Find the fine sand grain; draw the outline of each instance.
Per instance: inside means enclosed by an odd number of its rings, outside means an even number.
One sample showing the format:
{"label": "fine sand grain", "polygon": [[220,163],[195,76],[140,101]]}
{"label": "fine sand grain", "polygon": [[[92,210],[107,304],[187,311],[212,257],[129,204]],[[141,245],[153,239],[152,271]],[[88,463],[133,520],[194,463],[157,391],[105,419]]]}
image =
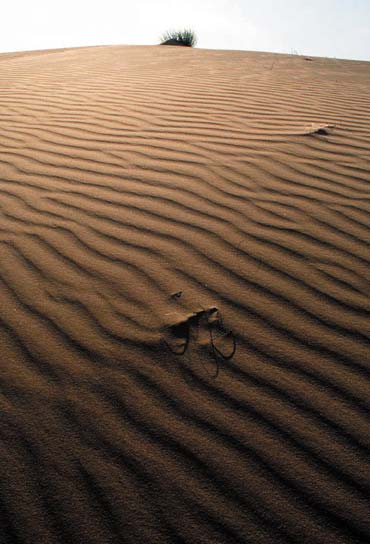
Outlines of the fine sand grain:
{"label": "fine sand grain", "polygon": [[370,63],[258,53],[197,50],[187,48],[108,46],[0,55],[0,544],[345,544],[370,543],[370,353],[369,349],[370,131]]}

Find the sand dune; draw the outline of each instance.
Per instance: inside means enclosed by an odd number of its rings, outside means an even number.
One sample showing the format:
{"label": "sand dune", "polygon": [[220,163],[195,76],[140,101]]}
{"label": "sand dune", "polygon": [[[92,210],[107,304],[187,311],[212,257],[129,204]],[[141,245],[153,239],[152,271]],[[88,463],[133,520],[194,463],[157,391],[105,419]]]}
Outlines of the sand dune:
{"label": "sand dune", "polygon": [[0,542],[6,544],[112,544],[240,544],[249,543],[346,544],[370,542],[370,422],[369,277],[370,117],[369,63],[257,53],[196,50],[186,48],[109,46],[0,55],[0,411],[1,425]]}

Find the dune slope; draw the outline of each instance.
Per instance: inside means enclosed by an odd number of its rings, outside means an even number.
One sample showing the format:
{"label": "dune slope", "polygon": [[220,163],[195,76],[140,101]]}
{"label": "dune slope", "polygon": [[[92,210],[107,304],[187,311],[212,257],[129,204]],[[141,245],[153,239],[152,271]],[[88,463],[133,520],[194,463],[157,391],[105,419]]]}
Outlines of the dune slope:
{"label": "dune slope", "polygon": [[244,52],[195,50],[186,48],[109,46],[0,55],[0,180],[0,541],[5,544],[112,544],[240,544],[249,543],[346,544],[370,542],[370,423],[369,276],[370,118],[369,63]]}

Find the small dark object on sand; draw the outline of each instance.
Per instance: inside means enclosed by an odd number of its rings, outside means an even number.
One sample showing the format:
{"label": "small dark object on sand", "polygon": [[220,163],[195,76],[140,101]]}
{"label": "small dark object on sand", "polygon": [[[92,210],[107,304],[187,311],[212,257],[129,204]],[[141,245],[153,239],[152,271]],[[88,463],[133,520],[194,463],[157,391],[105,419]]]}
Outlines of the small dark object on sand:
{"label": "small dark object on sand", "polygon": [[321,135],[330,135],[332,130],[335,128],[335,125],[329,124],[322,124],[312,123],[310,127],[307,127],[307,132],[304,134],[308,135],[312,135],[316,134]]}
{"label": "small dark object on sand", "polygon": [[329,133],[328,129],[324,128],[320,128],[314,133],[321,135],[328,135]]}
{"label": "small dark object on sand", "polygon": [[175,292],[171,293],[170,297],[173,298],[180,298],[182,295],[183,291],[180,290],[180,291]]}

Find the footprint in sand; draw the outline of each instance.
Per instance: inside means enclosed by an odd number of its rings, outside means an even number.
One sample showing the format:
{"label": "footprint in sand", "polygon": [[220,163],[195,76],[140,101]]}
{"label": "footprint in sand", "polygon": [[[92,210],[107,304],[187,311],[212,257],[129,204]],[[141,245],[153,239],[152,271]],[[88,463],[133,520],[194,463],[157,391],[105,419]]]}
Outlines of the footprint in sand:
{"label": "footprint in sand", "polygon": [[234,334],[229,330],[225,328],[220,311],[215,306],[210,308],[206,309],[199,313],[199,321],[198,326],[199,334],[203,336],[203,337],[208,335],[209,340],[208,344],[212,351],[214,357],[220,357],[225,360],[229,360],[234,356],[236,349],[236,343]]}
{"label": "footprint in sand", "polygon": [[220,312],[217,307],[212,306],[208,308],[203,308],[184,317],[175,316],[178,318],[170,325],[164,328],[164,333],[163,340],[167,348],[175,355],[184,355],[189,346],[190,342],[194,342],[204,348],[208,348],[212,356],[216,359],[229,360],[234,356],[236,349],[236,343],[234,334],[225,328]]}
{"label": "footprint in sand", "polygon": [[188,347],[190,339],[190,320],[192,316],[189,316],[175,321],[173,324],[169,325],[164,328],[163,341],[169,350],[176,355],[183,355],[186,351]]}

